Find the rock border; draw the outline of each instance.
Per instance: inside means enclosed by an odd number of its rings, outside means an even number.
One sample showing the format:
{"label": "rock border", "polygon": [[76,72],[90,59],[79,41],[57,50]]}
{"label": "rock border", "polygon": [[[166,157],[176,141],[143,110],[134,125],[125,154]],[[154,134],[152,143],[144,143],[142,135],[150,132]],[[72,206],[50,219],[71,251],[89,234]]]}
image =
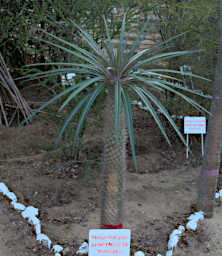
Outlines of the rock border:
{"label": "rock border", "polygon": [[[17,197],[15,193],[11,192],[5,184],[1,182],[0,185],[0,192],[7,198],[11,201],[11,205],[15,210],[20,211],[23,218],[27,219],[30,224],[34,226],[36,236],[36,240],[48,248],[52,252],[53,252],[55,256],[61,256],[60,251],[61,253],[64,249],[63,247],[57,244],[53,245],[51,239],[45,234],[41,232],[41,223],[38,217],[37,217],[39,213],[38,208],[31,206],[26,206],[18,202]],[[190,230],[194,231],[197,229],[197,225],[199,221],[204,219],[204,211],[199,211],[190,215],[187,219],[186,228],[182,224],[176,229],[173,230],[169,236],[168,249],[165,255],[168,256],[173,256],[173,252],[175,249],[179,241],[181,236],[186,230]],[[79,248],[76,254],[81,255],[88,253],[88,243],[84,242]],[[215,197],[217,199],[222,198],[222,189],[215,193]],[[145,254],[141,251],[134,252],[134,256],[145,256]],[[159,252],[156,256],[163,256]]]}

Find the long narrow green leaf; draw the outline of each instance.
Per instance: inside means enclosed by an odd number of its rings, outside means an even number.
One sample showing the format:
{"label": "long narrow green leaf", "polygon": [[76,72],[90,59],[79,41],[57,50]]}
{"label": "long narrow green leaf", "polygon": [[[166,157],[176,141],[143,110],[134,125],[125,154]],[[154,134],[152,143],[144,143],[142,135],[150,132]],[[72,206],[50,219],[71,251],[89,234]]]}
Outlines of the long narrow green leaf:
{"label": "long narrow green leaf", "polygon": [[144,58],[152,53],[157,50],[162,50],[162,48],[169,48],[166,44],[176,39],[177,38],[182,36],[188,32],[185,32],[178,35],[172,37],[156,45],[151,48],[143,50],[139,52],[135,55],[131,57],[127,63],[125,63],[125,65],[123,69],[122,74],[125,72],[128,72],[129,68],[130,70],[134,64],[135,63],[139,61],[140,59],[144,59]]}
{"label": "long narrow green leaf", "polygon": [[81,108],[86,102],[92,94],[93,93],[88,93],[83,99],[82,98],[71,112],[67,119],[65,121],[62,128],[61,129],[57,138],[56,143],[56,148],[57,148],[60,142],[62,136],[66,128]]}
{"label": "long narrow green leaf", "polygon": [[109,54],[111,61],[112,65],[114,62],[114,51],[112,43],[112,39],[111,38],[110,33],[105,17],[103,16],[105,27],[107,39],[108,39],[106,43],[105,41],[105,45],[107,45],[107,53]]}
{"label": "long narrow green leaf", "polygon": [[148,50],[150,54],[152,52],[153,52],[158,49],[167,48],[170,46],[167,44],[178,38],[183,36],[189,32],[190,31],[186,31],[184,32],[183,32],[172,37],[170,37],[170,38],[159,43]]}
{"label": "long narrow green leaf", "polygon": [[212,96],[208,95],[204,95],[204,94],[198,91],[190,89],[180,85],[177,83],[172,83],[167,81],[163,81],[165,85],[166,84],[169,85],[175,88],[188,92],[192,94],[200,96],[204,98],[212,99]]}
{"label": "long narrow green leaf", "polygon": [[[129,43],[129,38],[130,34],[132,31],[132,29],[128,31],[126,37],[124,41],[123,48],[124,53],[125,53],[127,47],[128,41]],[[127,63],[129,58],[128,54],[124,54],[124,61],[123,60],[125,66],[125,63]]]}
{"label": "long narrow green leaf", "polygon": [[175,70],[165,69],[150,69],[151,72],[162,72],[171,73],[183,75],[192,77],[197,78],[208,81],[208,82],[212,82],[213,81],[202,76],[197,75],[189,72],[183,72]]}
{"label": "long narrow green leaf", "polygon": [[147,70],[140,72],[140,75],[144,75],[151,76],[155,77],[160,78],[168,79],[177,81],[182,83],[183,81],[182,79],[178,79],[178,78],[166,75],[159,73],[158,73],[151,71],[148,70],[146,71]]}
{"label": "long narrow green leaf", "polygon": [[66,89],[57,95],[55,96],[51,99],[45,103],[40,107],[37,110],[33,111],[31,115],[23,121],[22,122],[21,124],[24,124],[25,121],[29,121],[34,117],[42,110],[52,103],[60,98],[66,94],[70,92],[76,88],[76,85],[74,85]]}
{"label": "long narrow green leaf", "polygon": [[90,74],[94,74],[91,72],[87,72],[84,68],[84,70],[72,68],[65,68],[61,69],[56,69],[47,71],[39,72],[32,74],[27,75],[20,77],[19,77],[13,80],[24,80],[28,79],[31,80],[38,79],[44,77],[52,76],[54,75],[58,75],[70,73]]}
{"label": "long narrow green leaf", "polygon": [[68,66],[73,67],[71,66],[85,68],[86,70],[90,69],[88,70],[92,70],[97,73],[98,73],[98,69],[97,69],[92,65],[79,63],[75,63],[69,62],[71,63],[57,62],[49,62],[45,63],[38,63],[25,65],[25,67],[29,67],[42,66]]}
{"label": "long narrow green leaf", "polygon": [[121,84],[120,86],[119,82],[118,80],[114,86],[114,106],[115,122],[114,120],[115,126],[115,135],[116,145],[119,146],[119,138],[120,122],[120,117],[121,101]]}
{"label": "long narrow green leaf", "polygon": [[163,60],[171,58],[185,55],[200,52],[198,51],[176,51],[174,52],[170,52],[159,54],[156,55],[139,62],[140,63],[135,64],[133,68],[137,69],[138,68],[148,63],[149,64],[153,63],[155,61],[159,61],[165,59]]}
{"label": "long narrow green leaf", "polygon": [[95,52],[106,62],[106,58],[103,52],[100,48],[99,46],[88,33],[77,24],[74,21],[70,20],[71,23],[77,28],[78,28],[81,33],[81,35],[86,42],[91,48]]}
{"label": "long narrow green leaf", "polygon": [[125,114],[127,127],[130,141],[131,148],[133,160],[136,171],[138,171],[136,158],[135,147],[134,133],[133,128],[133,120],[132,116],[131,101],[129,96],[126,89],[125,91],[122,87],[122,100]]}
{"label": "long narrow green leaf", "polygon": [[78,83],[76,88],[77,88],[74,92],[69,95],[69,96],[63,103],[59,110],[60,112],[75,96],[83,90],[85,89],[92,84],[102,80],[104,78],[100,77],[96,77],[91,79],[90,79],[82,81],[83,82]]}
{"label": "long narrow green leaf", "polygon": [[189,97],[188,97],[174,89],[170,87],[163,83],[159,82],[155,82],[156,84],[169,91],[170,91],[179,96],[189,103],[190,104],[194,106],[198,111],[205,112],[208,114],[210,114],[210,112],[195,101],[193,100]]}
{"label": "long narrow green leaf", "polygon": [[195,90],[190,89],[180,85],[176,83],[174,83],[164,80],[153,78],[147,78],[147,79],[143,77],[137,76],[133,76],[137,79],[144,82],[145,83],[150,85],[151,83],[156,84],[156,82],[162,83],[181,90],[191,93],[191,94],[201,96],[201,97],[211,99],[212,97],[208,95],[205,95]]}
{"label": "long narrow green leaf", "polygon": [[119,46],[117,50],[117,60],[119,69],[121,69],[122,63],[122,61],[124,57],[124,51],[126,42],[124,42],[125,27],[126,23],[126,14],[124,14],[121,27],[120,35],[120,39]]}
{"label": "long narrow green leaf", "polygon": [[79,58],[80,59],[85,61],[95,66],[100,70],[104,72],[104,69],[102,65],[97,61],[93,59],[86,57],[78,52],[74,51],[71,50],[58,44],[56,44],[50,41],[42,39],[38,39],[38,41],[41,41],[45,43],[53,46],[62,50]]}
{"label": "long narrow green leaf", "polygon": [[135,86],[131,86],[131,87],[137,94],[143,102],[150,113],[153,117],[156,122],[162,133],[169,145],[171,145],[170,141],[161,122],[156,112],[147,98],[144,94],[142,90],[139,87]]}
{"label": "long narrow green leaf", "polygon": [[110,48],[108,40],[106,41],[108,42],[104,41],[103,45],[108,57],[110,61],[109,65],[107,66],[111,67],[114,66],[115,58],[114,52],[112,52],[112,50]]}
{"label": "long narrow green leaf", "polygon": [[80,59],[81,59],[87,62],[92,63],[89,61],[92,61],[92,59],[87,57],[84,55],[83,55],[76,51],[74,51],[70,49],[68,49],[68,48],[56,43],[54,43],[50,41],[49,40],[36,38],[36,40],[40,41],[53,46],[62,50],[79,58]]}
{"label": "long narrow green leaf", "polygon": [[122,21],[121,29],[120,34],[120,41],[123,41],[124,39],[125,28],[126,22],[126,14],[124,14]]}
{"label": "long narrow green leaf", "polygon": [[[145,22],[138,35],[134,40],[129,52],[129,57],[133,57],[132,56],[138,48],[141,42],[141,38],[143,35],[145,31],[150,23],[152,19],[150,18],[149,20],[148,18],[146,22]],[[150,30],[151,29],[147,30],[150,31]]]}
{"label": "long narrow green leaf", "polygon": [[76,50],[82,54],[86,56],[92,60],[95,61],[97,61],[97,59],[95,55],[94,55],[90,52],[82,48],[77,45],[75,45],[54,35],[49,33],[46,31],[42,29],[39,30],[41,31],[45,34],[51,37],[68,46]]}
{"label": "long narrow green leaf", "polygon": [[87,114],[90,108],[94,102],[97,96],[105,89],[106,85],[100,85],[99,87],[94,90],[94,91],[90,96],[90,97],[87,102],[85,107],[84,108],[78,121],[78,123],[75,134],[73,141],[73,153],[75,150],[75,148],[77,144],[80,132],[81,132],[82,126],[86,117]]}
{"label": "long narrow green leaf", "polygon": [[119,73],[119,72],[121,69],[122,61],[121,57],[122,53],[122,45],[120,41],[119,41],[117,45],[117,49],[116,62],[116,73],[120,74]]}
{"label": "long narrow green leaf", "polygon": [[[136,76],[134,74],[133,78],[137,79],[138,81],[142,82],[142,86],[144,83],[150,86],[158,91],[164,92],[164,89],[163,89],[157,85],[156,85],[155,81],[154,83],[151,79],[145,79],[144,77]],[[136,81],[132,81],[135,83],[138,85],[138,82]]]}
{"label": "long narrow green leaf", "polygon": [[117,45],[115,63],[116,69],[116,73],[118,73],[118,77],[121,70],[122,63],[124,52],[124,41],[125,25],[126,17],[125,13],[122,21],[122,23],[120,32],[120,36],[119,41]]}
{"label": "long narrow green leaf", "polygon": [[170,123],[184,144],[185,146],[186,144],[186,142],[183,136],[178,128],[176,124],[170,115],[167,110],[153,94],[144,88],[142,88],[143,93],[148,96],[153,103],[157,106],[167,119]]}

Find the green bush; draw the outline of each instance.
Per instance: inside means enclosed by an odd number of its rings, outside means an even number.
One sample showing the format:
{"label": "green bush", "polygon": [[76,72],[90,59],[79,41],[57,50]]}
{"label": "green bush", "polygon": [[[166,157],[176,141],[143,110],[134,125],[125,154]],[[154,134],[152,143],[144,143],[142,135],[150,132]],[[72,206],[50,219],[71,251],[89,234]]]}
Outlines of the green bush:
{"label": "green bush", "polygon": [[154,14],[158,17],[160,25],[160,32],[163,40],[165,40],[176,34],[187,31],[182,40],[175,40],[174,46],[176,50],[187,49],[191,50],[198,49],[203,49],[204,51],[201,55],[195,56],[185,56],[179,59],[175,59],[170,63],[172,67],[176,67],[178,68],[183,65],[187,65],[191,66],[195,72],[211,79],[213,79],[216,62],[216,55],[218,48],[218,27],[216,26],[218,19],[218,1],[209,1],[205,0],[197,1],[188,0],[184,1],[172,0],[156,0],[150,2],[154,11]]}
{"label": "green bush", "polygon": [[[186,66],[191,67],[192,71],[210,79],[213,80],[215,71],[218,46],[218,36],[219,36],[217,23],[219,15],[218,12],[219,8],[218,7],[219,1],[211,1],[203,0],[199,1],[187,0],[151,0],[149,3],[158,21],[160,33],[163,41],[181,32],[187,32],[182,39],[175,40],[172,46],[176,50],[180,50],[184,49],[189,50],[195,50],[199,49],[204,51],[200,54],[194,55],[188,55],[173,59],[168,63],[170,68],[179,70],[181,66],[187,65]],[[173,114],[197,114],[199,113],[193,113],[189,105],[181,105],[179,99],[168,94],[167,100],[167,104],[171,106],[170,109]],[[200,91],[200,90],[205,94],[212,94],[212,87],[207,83],[194,78],[193,81],[187,80],[187,86],[190,88]],[[209,109],[210,102],[203,99],[200,103]]]}
{"label": "green bush", "polygon": [[105,28],[104,30],[102,15],[104,15],[109,23],[111,36],[112,38],[119,33],[121,25],[121,18],[124,9],[128,9],[127,19],[132,19],[136,11],[134,8],[135,4],[134,1],[124,0],[126,1],[110,0],[77,0],[73,1],[69,0],[59,0],[55,1],[51,0],[39,0],[35,1],[23,0],[25,1],[18,0],[12,1],[8,0],[1,2],[0,13],[1,20],[0,25],[0,35],[1,33],[0,49],[7,65],[15,72],[19,68],[30,63],[56,61],[72,61],[68,55],[33,38],[45,37],[39,30],[39,27],[49,32],[81,46],[82,42],[72,25],[70,25],[69,19],[73,20],[89,31],[94,40],[98,43],[102,42],[105,36]]}

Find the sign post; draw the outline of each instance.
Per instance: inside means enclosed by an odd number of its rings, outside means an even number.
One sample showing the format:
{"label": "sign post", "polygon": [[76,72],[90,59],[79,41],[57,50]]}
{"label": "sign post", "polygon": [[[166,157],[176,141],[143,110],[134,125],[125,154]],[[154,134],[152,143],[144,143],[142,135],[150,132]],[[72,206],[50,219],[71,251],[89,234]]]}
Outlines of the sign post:
{"label": "sign post", "polygon": [[185,117],[184,118],[184,132],[186,135],[186,157],[188,160],[189,150],[189,134],[201,134],[201,149],[202,157],[204,154],[204,147],[203,134],[207,133],[206,132],[206,118],[204,117],[193,117],[187,116]]}
{"label": "sign post", "polygon": [[99,229],[95,230],[90,230],[89,235],[89,256],[129,256],[130,254],[130,230],[126,229]]}

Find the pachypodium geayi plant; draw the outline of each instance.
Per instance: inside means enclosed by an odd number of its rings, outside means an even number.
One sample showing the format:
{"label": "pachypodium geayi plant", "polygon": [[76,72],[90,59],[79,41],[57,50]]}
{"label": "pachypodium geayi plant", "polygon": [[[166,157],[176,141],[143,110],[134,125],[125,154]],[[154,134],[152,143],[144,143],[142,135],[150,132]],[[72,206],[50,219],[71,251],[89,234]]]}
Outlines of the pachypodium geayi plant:
{"label": "pachypodium geayi plant", "polygon": [[[78,25],[71,21],[74,27],[79,30],[81,36],[86,45],[84,49],[44,31],[45,35],[51,40],[40,40],[46,43],[58,48],[74,56],[80,61],[73,63],[47,63],[47,65],[52,65],[59,66],[59,69],[35,74],[23,78],[32,79],[54,75],[60,75],[66,73],[74,73],[81,78],[80,82],[72,85],[61,92],[39,108],[36,113],[40,111],[55,101],[67,95],[60,108],[61,111],[77,96],[87,89],[87,92],[76,104],[60,130],[57,140],[57,146],[65,130],[73,118],[78,114],[79,117],[73,140],[74,149],[77,144],[81,129],[91,107],[95,102],[96,98],[102,93],[106,94],[104,114],[104,129],[103,184],[101,211],[101,228],[121,228],[123,225],[123,202],[124,180],[126,165],[126,152],[127,130],[130,141],[133,159],[136,167],[136,158],[134,142],[133,122],[131,104],[133,100],[137,99],[141,101],[154,119],[159,127],[163,135],[170,145],[170,142],[158,115],[158,110],[165,116],[183,142],[185,143],[183,136],[180,132],[174,121],[166,109],[157,96],[155,96],[156,92],[163,93],[167,90],[179,96],[201,111],[208,111],[186,95],[189,93],[203,96],[202,94],[191,90],[180,85],[181,80],[175,77],[179,75],[190,75],[190,73],[181,73],[180,71],[157,67],[158,62],[162,63],[171,58],[181,56],[192,52],[188,51],[165,52],[168,48],[169,43],[183,34],[179,35],[162,42],[149,49],[138,51],[142,39],[150,30],[151,20],[147,20],[131,46],[128,45],[128,36],[125,30],[126,16],[124,16],[122,22],[120,36],[118,45],[114,48],[107,23],[104,18],[104,23],[107,37],[103,44],[104,50],[94,41],[90,35]],[[193,77],[200,78],[199,76],[192,74]]]}

